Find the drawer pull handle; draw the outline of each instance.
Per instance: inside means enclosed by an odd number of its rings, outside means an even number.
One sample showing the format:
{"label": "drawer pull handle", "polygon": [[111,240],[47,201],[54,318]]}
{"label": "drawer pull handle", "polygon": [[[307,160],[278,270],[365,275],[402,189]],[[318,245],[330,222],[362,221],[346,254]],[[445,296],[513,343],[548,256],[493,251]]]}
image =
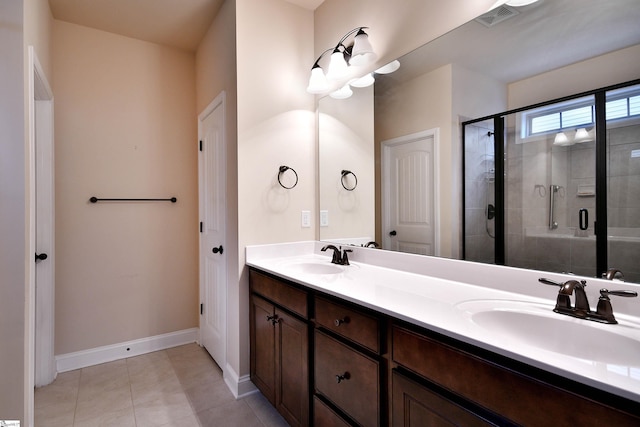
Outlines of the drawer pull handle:
{"label": "drawer pull handle", "polygon": [[339,319],[335,319],[334,323],[336,327],[338,327],[342,324],[346,324],[349,323],[350,320],[348,316],[343,317],[345,318]]}
{"label": "drawer pull handle", "polygon": [[267,315],[266,319],[271,322],[271,323],[275,325],[279,320],[277,315]]}
{"label": "drawer pull handle", "polygon": [[339,383],[340,383],[345,380],[349,380],[350,379],[350,375],[347,371],[343,374],[334,376],[336,377],[336,382]]}

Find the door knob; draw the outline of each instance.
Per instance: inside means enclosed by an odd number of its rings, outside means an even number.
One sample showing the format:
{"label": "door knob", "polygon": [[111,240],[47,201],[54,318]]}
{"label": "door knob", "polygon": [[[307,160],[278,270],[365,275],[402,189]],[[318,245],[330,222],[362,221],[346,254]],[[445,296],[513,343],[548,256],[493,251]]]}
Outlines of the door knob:
{"label": "door knob", "polygon": [[213,253],[215,254],[219,253],[222,254],[223,252],[223,246],[221,245],[218,247],[214,247],[212,250]]}
{"label": "door knob", "polygon": [[40,253],[42,254],[35,253],[35,261],[37,262],[39,260],[46,260],[48,257],[49,256],[45,253]]}
{"label": "door knob", "polygon": [[396,230],[393,230],[389,232],[389,235],[392,236],[396,236],[397,233]]}

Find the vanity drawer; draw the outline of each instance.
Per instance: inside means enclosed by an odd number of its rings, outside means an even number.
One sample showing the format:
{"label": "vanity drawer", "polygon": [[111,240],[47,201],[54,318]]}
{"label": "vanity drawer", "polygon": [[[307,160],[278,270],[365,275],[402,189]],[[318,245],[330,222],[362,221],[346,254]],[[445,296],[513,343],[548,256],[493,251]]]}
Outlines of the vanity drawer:
{"label": "vanity drawer", "polygon": [[316,323],[321,326],[355,342],[378,353],[380,352],[380,323],[378,318],[366,314],[360,311],[344,305],[332,302],[323,298],[318,297],[315,301],[316,317]]}
{"label": "vanity drawer", "polygon": [[316,391],[324,396],[338,406],[360,424],[366,426],[380,426],[380,368],[378,362],[354,350],[316,329],[315,334],[315,368],[314,375]]}
{"label": "vanity drawer", "polygon": [[307,296],[307,292],[281,281],[260,273],[254,270],[250,270],[250,286],[252,292],[257,293],[287,309],[305,318],[308,318]]}
{"label": "vanity drawer", "polygon": [[314,409],[314,420],[313,425],[320,427],[352,427],[330,408],[317,397],[315,395],[313,399]]}

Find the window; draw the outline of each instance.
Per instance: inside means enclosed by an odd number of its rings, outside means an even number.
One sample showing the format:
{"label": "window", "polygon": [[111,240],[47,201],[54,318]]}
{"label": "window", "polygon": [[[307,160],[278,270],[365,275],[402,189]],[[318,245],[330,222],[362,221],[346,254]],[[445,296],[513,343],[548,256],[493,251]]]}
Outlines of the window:
{"label": "window", "polygon": [[[593,97],[589,96],[526,111],[521,114],[522,119],[521,126],[521,138],[527,138],[581,128],[594,126],[595,120],[595,102]],[[606,121],[623,120],[635,117],[640,117],[640,86],[635,86],[607,92],[606,111]]]}

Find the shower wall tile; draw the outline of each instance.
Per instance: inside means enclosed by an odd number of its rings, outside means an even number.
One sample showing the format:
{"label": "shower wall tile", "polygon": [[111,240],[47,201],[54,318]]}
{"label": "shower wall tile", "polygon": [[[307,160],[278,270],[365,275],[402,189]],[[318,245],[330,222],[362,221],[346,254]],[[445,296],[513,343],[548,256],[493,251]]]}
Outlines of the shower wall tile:
{"label": "shower wall tile", "polygon": [[615,206],[629,208],[640,208],[640,175],[634,175],[636,176],[618,177],[609,177],[608,200],[608,206]]}
{"label": "shower wall tile", "polygon": [[610,145],[614,145],[631,143],[640,142],[640,125],[630,125],[632,126],[617,127],[608,129],[608,140]]}
{"label": "shower wall tile", "polygon": [[[570,161],[570,176],[572,179],[595,178],[595,147],[583,147],[581,143],[580,147],[578,145],[572,147]],[[588,144],[592,146],[592,143]],[[580,148],[572,148],[574,147],[578,147]]]}
{"label": "shower wall tile", "polygon": [[594,238],[585,238],[571,238],[571,260],[570,264],[574,273],[577,267],[586,267],[592,269],[595,274],[596,258],[596,243]]}
{"label": "shower wall tile", "polygon": [[538,238],[537,247],[537,258],[540,263],[555,263],[566,266],[570,264],[571,258],[571,247],[569,239],[550,237],[552,238]]}
{"label": "shower wall tile", "polygon": [[635,142],[633,143],[629,143],[617,145],[611,145],[610,148],[607,169],[608,176],[617,176],[640,175],[640,157],[632,157],[632,152],[635,150],[640,150],[640,142]]}

